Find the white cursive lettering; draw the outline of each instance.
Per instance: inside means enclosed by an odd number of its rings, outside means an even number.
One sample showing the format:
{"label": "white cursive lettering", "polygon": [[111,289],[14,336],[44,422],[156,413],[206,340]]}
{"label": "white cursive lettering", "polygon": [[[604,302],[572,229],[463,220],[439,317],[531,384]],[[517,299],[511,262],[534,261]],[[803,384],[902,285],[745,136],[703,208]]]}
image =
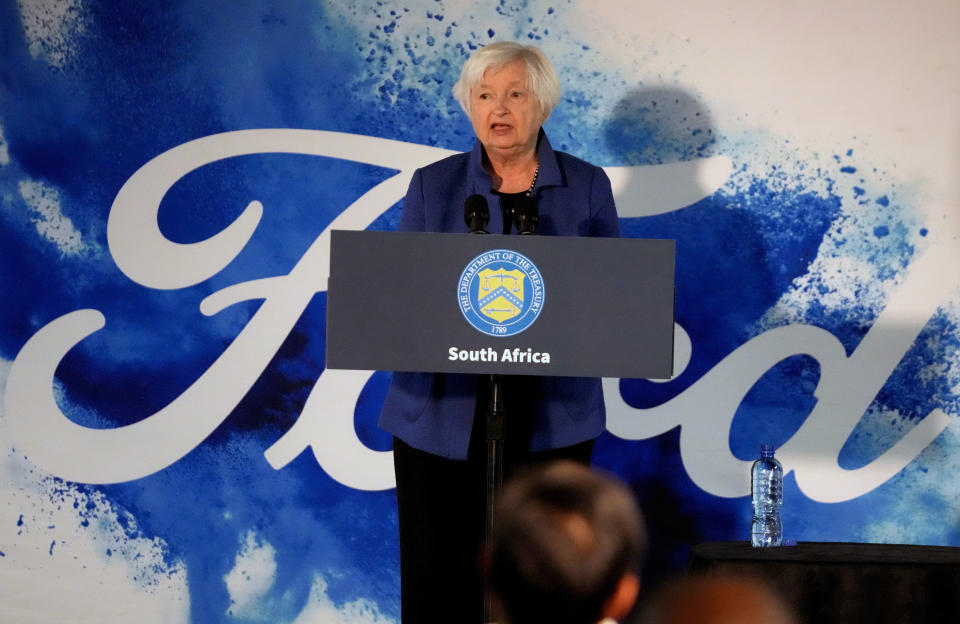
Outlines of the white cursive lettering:
{"label": "white cursive lettering", "polygon": [[[399,173],[370,189],[332,222],[287,275],[235,284],[210,295],[199,306],[208,317],[235,303],[256,299],[264,302],[225,351],[195,382],[165,408],[131,425],[105,430],[79,426],[62,415],[54,396],[56,366],[72,347],[108,322],[98,310],[78,310],[50,322],[29,339],[12,364],[5,391],[9,432],[20,450],[48,471],[70,481],[108,483],[142,478],[175,462],[203,440],[225,419],[260,375],[315,294],[326,289],[330,229],[363,229],[401,198],[413,169],[450,154],[447,150],[363,136],[308,130],[268,129],[222,133],[187,142],[156,157],[135,172],[115,197],[107,225],[108,245],[118,266],[131,280],[151,288],[180,289],[206,280],[229,264],[252,238],[264,207],[253,200],[234,222],[206,241],[184,245],[167,240],[156,225],[160,201],[175,182],[194,169],[223,158],[258,153],[292,153],[339,158],[396,169]],[[808,325],[792,325],[767,331],[742,345],[676,398],[647,410],[626,406],[614,379],[604,381],[610,431],[625,439],[646,439],[681,425],[680,452],[687,471],[698,486],[718,496],[738,497],[749,493],[748,463],[733,456],[723,431],[729,431],[735,411],[755,381],[781,360],[801,353],[814,357],[822,367],[815,410],[778,453],[786,470],[793,470],[804,494],[817,501],[836,502],[858,497],[888,480],[917,456],[947,426],[947,415],[935,409],[869,465],[853,470],[841,469],[836,458],[850,433],[936,308],[958,285],[938,277],[937,266],[952,266],[946,246],[935,247],[916,262],[878,320],[850,357],[831,333]],[[325,370],[319,376],[295,425],[264,453],[271,466],[279,470],[310,446],[319,464],[336,480],[358,489],[376,490],[393,487],[391,452],[375,452],[361,443],[353,428],[353,409],[370,372]],[[660,213],[681,208],[715,192],[733,170],[728,158],[715,158],[651,167],[607,167],[625,217]],[[510,362],[549,362],[549,354],[505,349],[499,359]],[[665,187],[684,175],[694,175],[707,184],[680,194]],[[471,352],[450,348],[450,359],[471,358]],[[476,358],[497,361],[497,352],[476,351]],[[690,345],[679,342],[678,354],[689,354]],[[643,198],[661,198],[648,206]],[[678,328],[678,340],[687,334]]]}

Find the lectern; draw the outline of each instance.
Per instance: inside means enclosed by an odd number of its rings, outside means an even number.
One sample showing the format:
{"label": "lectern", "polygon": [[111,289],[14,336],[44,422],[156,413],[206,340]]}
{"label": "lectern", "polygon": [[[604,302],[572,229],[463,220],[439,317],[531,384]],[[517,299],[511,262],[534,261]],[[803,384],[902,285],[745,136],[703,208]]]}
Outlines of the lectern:
{"label": "lectern", "polygon": [[485,235],[424,233],[333,231],[331,239],[331,266],[327,299],[326,366],[333,369],[644,378],[669,378],[672,371],[675,241],[650,239]]}
{"label": "lectern", "polygon": [[[474,374],[507,375],[667,378],[672,374],[674,306],[674,240],[382,232],[333,231],[327,301],[327,368]],[[492,384],[488,414],[486,524],[490,531],[494,496],[500,484],[503,447],[503,411],[497,383]]]}

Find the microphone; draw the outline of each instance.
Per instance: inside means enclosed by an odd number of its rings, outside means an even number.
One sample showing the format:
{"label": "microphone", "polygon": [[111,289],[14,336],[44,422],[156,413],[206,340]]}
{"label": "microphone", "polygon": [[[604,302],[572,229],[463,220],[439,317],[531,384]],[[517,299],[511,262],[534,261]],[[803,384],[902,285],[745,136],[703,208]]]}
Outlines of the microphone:
{"label": "microphone", "polygon": [[489,220],[489,210],[486,198],[482,195],[478,194],[472,194],[465,200],[464,211],[464,218],[471,234],[489,234],[485,228]]}
{"label": "microphone", "polygon": [[526,195],[518,204],[514,212],[514,218],[518,233],[522,235],[530,235],[535,234],[539,219],[538,206],[535,200]]}

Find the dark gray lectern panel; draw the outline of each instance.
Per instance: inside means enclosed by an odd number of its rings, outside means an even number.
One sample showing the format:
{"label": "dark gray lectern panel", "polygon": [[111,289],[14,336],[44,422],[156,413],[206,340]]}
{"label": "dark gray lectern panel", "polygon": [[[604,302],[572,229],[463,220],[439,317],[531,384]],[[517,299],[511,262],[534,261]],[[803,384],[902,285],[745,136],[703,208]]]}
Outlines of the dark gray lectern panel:
{"label": "dark gray lectern panel", "polygon": [[382,232],[333,231],[331,239],[331,265],[327,304],[327,368],[339,369],[659,378],[672,376],[675,242],[668,240]]}

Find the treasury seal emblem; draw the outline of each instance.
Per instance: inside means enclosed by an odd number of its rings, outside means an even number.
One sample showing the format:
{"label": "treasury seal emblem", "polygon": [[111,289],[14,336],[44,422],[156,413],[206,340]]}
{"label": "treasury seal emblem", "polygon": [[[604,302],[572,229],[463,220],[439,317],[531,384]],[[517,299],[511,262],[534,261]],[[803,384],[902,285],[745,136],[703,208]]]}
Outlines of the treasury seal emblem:
{"label": "treasury seal emblem", "polygon": [[469,324],[482,333],[492,336],[512,336],[525,330],[536,320],[542,309],[544,301],[544,284],[540,271],[530,259],[514,250],[498,249],[482,253],[468,263],[461,274],[457,289],[457,297],[461,311]]}

